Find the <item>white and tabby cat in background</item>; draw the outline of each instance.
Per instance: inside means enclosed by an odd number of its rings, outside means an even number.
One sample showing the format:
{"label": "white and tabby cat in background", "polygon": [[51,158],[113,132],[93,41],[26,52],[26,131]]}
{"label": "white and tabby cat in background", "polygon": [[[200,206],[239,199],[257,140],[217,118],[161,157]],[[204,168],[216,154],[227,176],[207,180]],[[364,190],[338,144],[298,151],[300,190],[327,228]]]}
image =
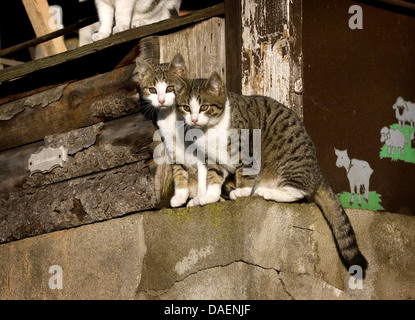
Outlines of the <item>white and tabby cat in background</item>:
{"label": "white and tabby cat in background", "polygon": [[95,2],[98,13],[100,24],[99,30],[92,35],[92,40],[97,41],[106,38],[110,35],[136,27],[154,23],[176,16],[178,16],[181,0],[95,0]]}

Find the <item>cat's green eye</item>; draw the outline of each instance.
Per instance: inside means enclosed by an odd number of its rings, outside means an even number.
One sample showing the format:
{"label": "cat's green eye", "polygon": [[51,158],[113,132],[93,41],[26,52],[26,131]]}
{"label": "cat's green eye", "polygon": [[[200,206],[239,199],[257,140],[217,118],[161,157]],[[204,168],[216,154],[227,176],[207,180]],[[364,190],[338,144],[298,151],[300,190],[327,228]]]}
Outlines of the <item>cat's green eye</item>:
{"label": "cat's green eye", "polygon": [[190,110],[191,110],[189,106],[183,105],[180,107],[186,112],[190,112]]}
{"label": "cat's green eye", "polygon": [[166,91],[167,93],[175,91],[174,90],[174,86],[168,86],[166,89]]}
{"label": "cat's green eye", "polygon": [[148,89],[151,94],[156,94],[157,92],[156,88],[152,87]]}
{"label": "cat's green eye", "polygon": [[201,105],[200,107],[200,111],[204,111],[208,110],[210,106],[208,105]]}

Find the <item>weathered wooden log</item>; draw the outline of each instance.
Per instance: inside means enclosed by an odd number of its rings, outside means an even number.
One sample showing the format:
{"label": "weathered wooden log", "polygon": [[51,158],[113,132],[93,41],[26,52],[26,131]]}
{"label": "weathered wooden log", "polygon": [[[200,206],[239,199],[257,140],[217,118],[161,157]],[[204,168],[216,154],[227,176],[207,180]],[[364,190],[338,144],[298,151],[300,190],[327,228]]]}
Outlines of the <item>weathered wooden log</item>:
{"label": "weathered wooden log", "polygon": [[[4,172],[20,172],[8,184],[18,191],[0,193],[0,242],[10,241],[44,233],[120,216],[133,212],[152,209],[167,205],[171,190],[169,182],[165,183],[159,179],[168,179],[165,173],[156,174],[157,167],[153,160],[153,134],[155,126],[141,114],[137,114],[105,123],[98,124],[66,133],[46,137],[44,143],[36,143],[7,152],[10,159],[22,158],[16,163],[3,166],[0,176],[7,176]],[[29,174],[27,161],[31,154],[46,148],[62,146],[68,150],[68,158],[61,168],[56,168],[49,172]],[[160,180],[156,183],[155,178]]]}
{"label": "weathered wooden log", "polygon": [[114,118],[130,114],[138,111],[139,107],[138,99],[131,98],[136,89],[131,80],[135,65],[131,64],[106,73],[50,89],[0,106],[0,151],[43,139],[45,136],[65,132],[97,123],[107,118]]}
{"label": "weathered wooden log", "polygon": [[153,175],[144,160],[91,175],[85,176],[34,189],[30,188],[20,191],[0,195],[0,243],[24,238],[49,232],[121,216],[129,213],[152,209],[157,206],[153,185]]}

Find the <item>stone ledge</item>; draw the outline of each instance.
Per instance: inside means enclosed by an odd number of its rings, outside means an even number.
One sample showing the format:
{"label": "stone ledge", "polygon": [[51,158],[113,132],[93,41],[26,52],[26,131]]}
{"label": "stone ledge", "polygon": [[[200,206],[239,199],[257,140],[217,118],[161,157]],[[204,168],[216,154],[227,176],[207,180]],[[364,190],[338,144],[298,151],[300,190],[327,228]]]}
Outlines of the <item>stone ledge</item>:
{"label": "stone ledge", "polygon": [[[0,299],[414,299],[415,267],[415,218],[393,214],[356,210],[347,211],[356,233],[358,242],[370,265],[362,290],[353,290],[349,288],[350,275],[340,262],[328,227],[317,207],[312,204],[282,204],[255,198],[246,198],[202,207],[171,209],[133,214],[128,216],[51,233],[0,245]],[[54,265],[62,266],[62,289],[50,289],[49,280],[54,274],[49,272],[49,268]]]}

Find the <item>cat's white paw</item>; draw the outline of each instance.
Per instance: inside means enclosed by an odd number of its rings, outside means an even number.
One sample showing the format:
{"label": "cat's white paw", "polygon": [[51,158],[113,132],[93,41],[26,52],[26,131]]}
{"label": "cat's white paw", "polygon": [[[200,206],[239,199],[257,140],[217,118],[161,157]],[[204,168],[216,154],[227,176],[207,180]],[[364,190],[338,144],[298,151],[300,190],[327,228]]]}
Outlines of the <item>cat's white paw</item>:
{"label": "cat's white paw", "polygon": [[191,207],[199,205],[199,203],[198,198],[193,198],[195,199],[192,199],[188,202],[187,207]]}
{"label": "cat's white paw", "polygon": [[100,40],[101,40],[110,36],[110,33],[98,32],[97,32],[92,35],[92,41],[94,42]]}
{"label": "cat's white paw", "polygon": [[243,188],[238,188],[232,191],[231,191],[229,195],[230,199],[234,200],[237,198],[250,196],[252,191],[252,188],[250,187],[247,187]]}
{"label": "cat's white paw", "polygon": [[117,25],[113,27],[113,34],[115,34],[129,29],[129,26],[127,25]]}
{"label": "cat's white paw", "polygon": [[134,28],[139,27],[145,25],[145,23],[144,23],[140,20],[135,20],[133,19],[131,23],[131,28]]}
{"label": "cat's white paw", "polygon": [[220,197],[220,193],[219,195],[206,193],[206,194],[200,197],[195,197],[197,198],[192,199],[188,202],[187,207],[191,207],[199,205],[204,206],[204,205],[220,201],[222,198]]}
{"label": "cat's white paw", "polygon": [[198,197],[197,200],[201,206],[219,201],[221,197],[221,184],[212,184],[214,185],[209,185],[206,192],[203,196]]}
{"label": "cat's white paw", "polygon": [[198,198],[198,201],[201,206],[203,206],[207,204],[214,203],[219,201],[221,197],[215,194],[210,194],[208,193]]}
{"label": "cat's white paw", "polygon": [[171,207],[179,207],[183,205],[187,201],[189,192],[188,191],[187,189],[178,189],[175,191],[175,195],[171,198],[170,203]]}

